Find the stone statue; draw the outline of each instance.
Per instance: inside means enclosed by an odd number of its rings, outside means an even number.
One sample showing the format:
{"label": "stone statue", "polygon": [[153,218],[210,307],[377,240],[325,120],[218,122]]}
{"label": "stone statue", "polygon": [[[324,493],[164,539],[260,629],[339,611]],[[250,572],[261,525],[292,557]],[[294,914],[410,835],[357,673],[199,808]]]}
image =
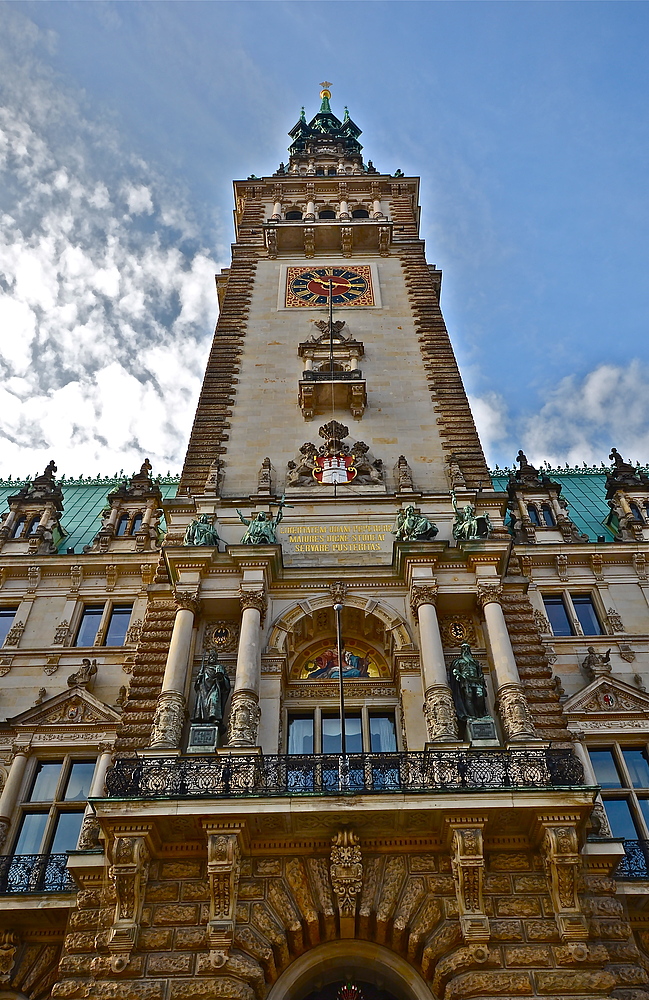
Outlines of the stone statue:
{"label": "stone statue", "polygon": [[86,687],[97,673],[97,663],[96,659],[83,658],[81,667],[74,673],[69,676],[66,683],[71,687],[75,686]]}
{"label": "stone statue", "polygon": [[221,730],[226,702],[231,686],[229,677],[223,665],[219,663],[216,651],[212,649],[203,659],[194,686],[197,693],[193,722],[204,723],[216,723]]}
{"label": "stone statue", "polygon": [[488,514],[476,515],[475,508],[470,502],[460,509],[453,489],[451,494],[455,514],[455,518],[452,530],[453,538],[457,540],[469,540],[479,538],[487,538],[493,529],[490,519]]}
{"label": "stone statue", "polygon": [[437,526],[426,517],[420,514],[412,504],[404,509],[397,511],[395,526],[392,533],[397,541],[414,541],[433,540],[438,532]]}
{"label": "stone statue", "polygon": [[484,718],[488,716],[486,705],[486,687],[482,668],[478,661],[472,656],[469,643],[463,643],[460,648],[462,653],[452,661],[450,671],[450,682],[458,718],[462,720]]}
{"label": "stone statue", "polygon": [[254,545],[277,544],[276,529],[283,518],[283,509],[286,505],[283,496],[278,505],[278,512],[276,517],[261,511],[249,519],[245,518],[241,511],[237,509],[240,520],[248,527],[241,540],[241,544],[247,544]]}
{"label": "stone statue", "polygon": [[205,513],[198,518],[192,521],[186,529],[183,541],[183,545],[188,546],[214,546],[218,547],[221,540],[218,535],[217,530],[209,514]]}
{"label": "stone statue", "polygon": [[604,655],[597,653],[593,646],[587,647],[587,655],[582,663],[582,667],[589,678],[591,679],[611,673],[612,667],[610,663],[610,655],[611,651],[610,647]]}

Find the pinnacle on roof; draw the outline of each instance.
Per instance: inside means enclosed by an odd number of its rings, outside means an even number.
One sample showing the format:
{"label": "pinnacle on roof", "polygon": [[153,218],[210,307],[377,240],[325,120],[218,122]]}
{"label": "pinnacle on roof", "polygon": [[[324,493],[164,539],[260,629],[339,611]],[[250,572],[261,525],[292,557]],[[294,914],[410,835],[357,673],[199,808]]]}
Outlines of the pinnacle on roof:
{"label": "pinnacle on roof", "polygon": [[325,81],[320,92],[321,104],[318,113],[307,123],[303,108],[300,118],[288,135],[294,140],[289,149],[291,161],[335,155],[341,158],[362,164],[362,146],[358,141],[361,131],[351,119],[346,107],[343,122],[332,112],[330,102],[331,92],[329,88],[330,84]]}

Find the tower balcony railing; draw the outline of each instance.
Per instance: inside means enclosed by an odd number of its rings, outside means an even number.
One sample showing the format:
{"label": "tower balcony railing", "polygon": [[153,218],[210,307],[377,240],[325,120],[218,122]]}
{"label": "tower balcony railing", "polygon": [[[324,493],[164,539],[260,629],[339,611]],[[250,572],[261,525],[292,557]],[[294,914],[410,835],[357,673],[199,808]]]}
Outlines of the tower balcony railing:
{"label": "tower balcony railing", "polygon": [[57,893],[77,891],[77,886],[66,867],[68,858],[65,852],[55,854],[23,855],[12,855],[0,857],[0,895]]}
{"label": "tower balcony railing", "polygon": [[574,788],[584,784],[583,770],[579,761],[569,749],[535,748],[517,750],[435,750],[422,752],[291,755],[276,755],[224,753],[213,756],[134,757],[118,759],[106,775],[107,798],[129,799],[290,797],[397,794],[417,794],[493,790]]}
{"label": "tower balcony railing", "polygon": [[629,880],[649,880],[649,840],[638,840],[624,839],[624,846],[625,855],[618,864],[614,874],[616,879]]}

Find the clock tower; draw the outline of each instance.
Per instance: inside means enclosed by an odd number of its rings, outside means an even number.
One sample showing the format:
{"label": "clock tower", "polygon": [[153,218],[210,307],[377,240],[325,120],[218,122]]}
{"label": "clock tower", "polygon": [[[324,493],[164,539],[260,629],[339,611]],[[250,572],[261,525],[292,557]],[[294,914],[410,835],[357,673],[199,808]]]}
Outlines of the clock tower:
{"label": "clock tower", "polygon": [[[104,836],[113,891],[103,904],[96,986],[72,955],[62,996],[137,998],[269,1000],[457,1000],[481,997],[607,995],[616,979],[603,968],[611,951],[588,947],[588,913],[616,914],[607,847],[593,861],[598,901],[587,911],[579,895],[579,853],[596,793],[585,781],[539,630],[546,620],[534,607],[504,519],[510,496],[494,491],[440,307],[441,272],[427,261],[419,230],[419,180],[364,161],[359,129],[348,113],[334,115],[325,82],[319,112],[292,127],[288,161],[266,176],[236,181],[232,264],[216,277],[220,311],[177,496],[161,501],[168,530],[148,601],[104,797],[92,800]],[[74,863],[94,893],[105,877],[100,855]],[[529,467],[521,487],[547,506],[544,481]]]}

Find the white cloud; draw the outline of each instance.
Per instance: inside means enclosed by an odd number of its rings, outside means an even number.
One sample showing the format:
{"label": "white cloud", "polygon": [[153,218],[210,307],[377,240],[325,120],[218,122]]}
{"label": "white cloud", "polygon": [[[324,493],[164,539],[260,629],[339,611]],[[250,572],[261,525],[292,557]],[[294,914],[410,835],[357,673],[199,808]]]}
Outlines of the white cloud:
{"label": "white cloud", "polygon": [[508,437],[509,431],[507,416],[507,406],[505,400],[495,392],[490,392],[482,396],[470,396],[469,400],[477,430],[485,452],[488,456]]}
{"label": "white cloud", "polygon": [[147,453],[158,472],[181,467],[217,309],[213,275],[220,265],[211,256],[198,220],[188,208],[186,194],[123,145],[113,127],[90,118],[81,108],[82,97],[69,91],[49,67],[46,58],[54,43],[51,33],[43,34],[23,15],[5,5],[1,12],[0,59],[4,67],[0,135],[0,477],[32,474],[54,456],[61,473],[75,475],[138,468]]}

